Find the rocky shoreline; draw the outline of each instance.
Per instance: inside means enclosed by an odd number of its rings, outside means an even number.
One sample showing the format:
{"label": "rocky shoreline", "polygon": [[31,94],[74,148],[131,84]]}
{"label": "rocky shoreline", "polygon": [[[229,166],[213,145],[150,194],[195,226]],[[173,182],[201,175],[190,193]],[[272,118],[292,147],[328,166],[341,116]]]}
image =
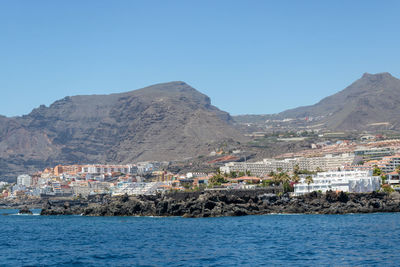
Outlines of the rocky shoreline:
{"label": "rocky shoreline", "polygon": [[239,216],[281,213],[292,214],[335,214],[358,213],[391,212],[400,212],[400,193],[395,192],[391,194],[372,192],[374,193],[344,193],[328,192],[324,194],[314,192],[300,197],[291,197],[287,194],[278,195],[262,190],[244,190],[242,191],[215,191],[182,193],[175,193],[152,196],[127,196],[111,197],[107,195],[100,195],[87,199],[66,201],[58,200],[47,200],[43,207],[40,215],[73,215],[96,216],[176,216],[197,218],[204,217]]}
{"label": "rocky shoreline", "polygon": [[19,199],[18,198],[14,199],[0,200],[0,209],[22,209],[26,207],[30,209],[41,209],[44,203],[46,203],[46,200],[38,198],[28,199]]}

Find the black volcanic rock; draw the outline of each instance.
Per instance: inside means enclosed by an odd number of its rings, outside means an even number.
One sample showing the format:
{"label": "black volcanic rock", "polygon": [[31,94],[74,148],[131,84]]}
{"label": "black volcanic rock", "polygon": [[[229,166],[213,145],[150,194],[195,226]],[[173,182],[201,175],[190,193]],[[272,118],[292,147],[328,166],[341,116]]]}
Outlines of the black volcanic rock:
{"label": "black volcanic rock", "polygon": [[391,194],[381,193],[338,193],[330,191],[325,194],[314,192],[303,196],[291,197],[287,194],[279,196],[267,189],[243,190],[198,192],[186,193],[182,192],[153,196],[124,196],[110,198],[106,202],[100,199],[96,201],[80,200],[67,207],[60,201],[48,202],[42,207],[41,215],[62,215],[81,214],[87,216],[168,216],[201,217],[239,216],[278,213],[334,214],[385,212],[400,212],[400,194],[396,192]]}
{"label": "black volcanic rock", "polygon": [[19,210],[19,214],[27,214],[31,215],[33,214],[27,206],[25,206]]}
{"label": "black volcanic rock", "polygon": [[243,137],[232,125],[232,120],[229,114],[212,106],[209,98],[183,82],[172,82],[147,87],[142,89],[120,94],[80,96],[67,97],[55,102],[48,107],[41,106],[33,110],[30,114],[16,118],[0,117],[0,175],[23,172],[57,164],[90,163],[126,163],[145,160],[173,160],[196,156],[210,151],[214,144],[229,140],[242,141]]}

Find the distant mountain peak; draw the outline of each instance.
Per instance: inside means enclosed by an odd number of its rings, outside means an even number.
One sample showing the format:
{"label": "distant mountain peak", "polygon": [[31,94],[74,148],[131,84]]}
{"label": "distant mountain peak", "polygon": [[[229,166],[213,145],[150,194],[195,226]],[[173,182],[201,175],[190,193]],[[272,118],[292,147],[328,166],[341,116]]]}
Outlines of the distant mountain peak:
{"label": "distant mountain peak", "polygon": [[381,80],[395,78],[388,72],[383,72],[381,73],[372,74],[368,73],[364,73],[361,79],[365,80],[374,81],[379,81]]}
{"label": "distant mountain peak", "polygon": [[147,160],[180,160],[207,154],[223,143],[248,140],[233,126],[231,115],[211,105],[209,97],[182,81],[162,83],[127,92],[107,95],[81,95],[64,98],[55,102],[48,107],[42,106],[33,110],[30,114],[15,118],[0,117],[0,176],[10,176],[30,170],[42,169],[47,166],[61,164],[84,163],[129,163]]}
{"label": "distant mountain peak", "polygon": [[362,77],[344,89],[333,95],[326,97],[316,104],[309,106],[301,107],[285,111],[278,114],[279,118],[299,118],[310,117],[319,118],[314,122],[320,125],[324,125],[323,128],[333,130],[367,130],[383,122],[389,122],[389,124],[385,124],[385,130],[400,129],[400,121],[399,117],[400,111],[400,107],[398,103],[400,100],[400,80],[387,72],[373,74],[364,73]]}
{"label": "distant mountain peak", "polygon": [[172,81],[170,82],[160,83],[153,85],[145,87],[141,89],[131,91],[128,93],[143,92],[148,92],[146,93],[153,92],[165,93],[172,92],[192,92],[201,93],[195,89],[188,84],[182,81]]}

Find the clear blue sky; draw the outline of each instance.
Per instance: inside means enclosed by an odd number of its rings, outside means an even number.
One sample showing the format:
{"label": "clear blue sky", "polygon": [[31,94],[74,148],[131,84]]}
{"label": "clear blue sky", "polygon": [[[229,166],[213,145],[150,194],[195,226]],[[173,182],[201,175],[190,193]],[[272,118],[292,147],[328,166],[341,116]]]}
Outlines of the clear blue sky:
{"label": "clear blue sky", "polygon": [[68,95],[87,94],[104,94],[127,91],[162,82],[182,80],[211,97],[213,104],[233,114],[260,114],[280,112],[288,108],[311,104],[344,88],[364,73],[389,72],[400,78],[400,1],[319,1],[166,1],[112,1],[90,0],[80,1],[0,0],[0,114],[10,116],[26,114],[41,104],[49,105],[56,100]]}

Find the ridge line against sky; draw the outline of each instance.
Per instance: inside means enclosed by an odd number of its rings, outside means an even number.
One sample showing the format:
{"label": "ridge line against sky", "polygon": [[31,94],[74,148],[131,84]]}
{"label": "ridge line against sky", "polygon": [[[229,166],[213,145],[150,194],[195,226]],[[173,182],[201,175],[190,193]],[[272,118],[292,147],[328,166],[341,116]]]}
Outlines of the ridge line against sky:
{"label": "ridge line against sky", "polygon": [[232,114],[261,114],[276,113],[291,108],[312,104],[343,89],[362,76],[364,72],[372,73],[387,72],[400,78],[400,37],[398,33],[400,1],[292,1],[93,1],[18,1],[0,1],[0,91],[0,114],[8,116],[23,115],[42,104],[48,105],[66,96],[117,93],[138,89],[158,83],[181,80],[210,97],[213,105]]}

